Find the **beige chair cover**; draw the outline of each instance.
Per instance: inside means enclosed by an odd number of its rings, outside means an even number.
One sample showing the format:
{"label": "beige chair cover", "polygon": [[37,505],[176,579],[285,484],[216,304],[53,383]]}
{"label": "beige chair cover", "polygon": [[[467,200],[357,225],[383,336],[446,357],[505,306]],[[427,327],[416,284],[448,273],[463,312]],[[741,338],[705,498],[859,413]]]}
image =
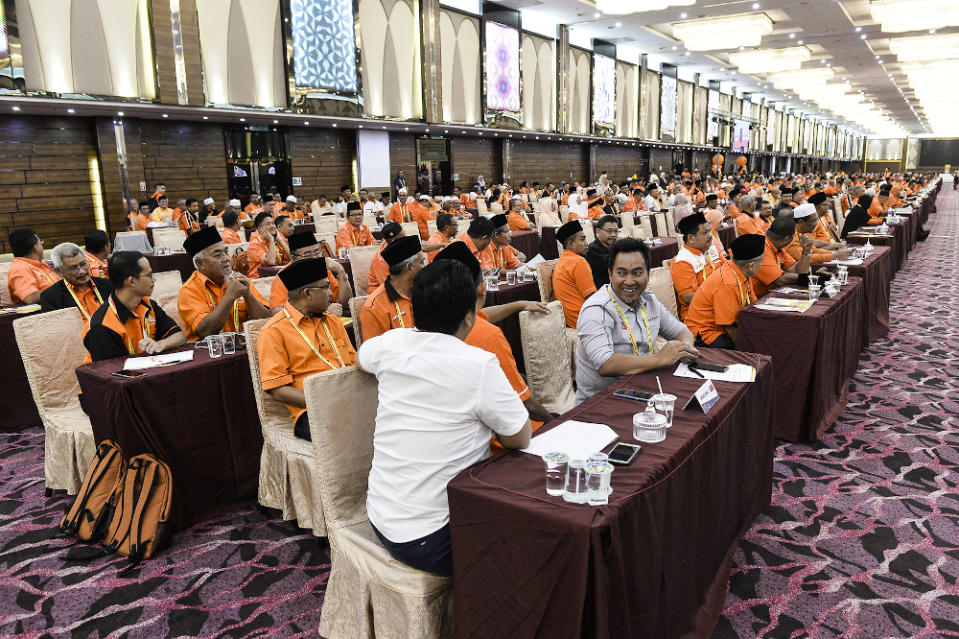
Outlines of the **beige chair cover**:
{"label": "beige chair cover", "polygon": [[480,216],[486,216],[489,212],[484,198],[480,197],[475,200],[477,211]]}
{"label": "beige chair cover", "polygon": [[11,262],[8,261],[4,262],[0,262],[0,304],[4,304],[8,305],[12,303],[12,298],[11,298],[8,286],[8,273],[10,268]]}
{"label": "beige chair cover", "polygon": [[405,235],[415,237],[420,237],[419,232],[419,225],[415,222],[406,222],[401,224]]}
{"label": "beige chair cover", "polygon": [[154,273],[154,289],[152,295],[154,297],[159,297],[169,293],[178,293],[182,285],[182,277],[180,271],[175,270],[163,271]]}
{"label": "beige chair cover", "polygon": [[113,245],[113,251],[129,250],[150,253],[152,249],[145,231],[123,231],[116,233]]}
{"label": "beige chair cover", "polygon": [[255,278],[251,280],[251,283],[262,296],[268,301],[269,301],[272,286],[275,276]]}
{"label": "beige chair cover", "polygon": [[678,231],[675,226],[674,216],[670,213],[665,216],[666,229],[667,231],[666,236],[672,237],[676,236]]}
{"label": "beige chair cover", "polygon": [[[376,216],[364,215],[363,224],[371,228],[377,225],[378,223]],[[338,230],[342,224],[345,220],[338,218],[338,222],[336,230]]]}
{"label": "beige chair cover", "polygon": [[431,238],[437,231],[436,222],[432,220],[428,220],[427,223],[428,233]]}
{"label": "beige chair cover", "polygon": [[548,304],[550,314],[542,314],[522,311],[519,316],[523,354],[526,365],[527,383],[533,395],[550,412],[563,413],[572,408],[575,402],[575,392],[573,387],[572,364],[570,357],[570,349],[557,349],[555,345],[561,341],[566,341],[567,331],[561,301],[553,301]]}
{"label": "beige chair cover", "polygon": [[536,265],[538,285],[540,293],[540,297],[541,301],[547,303],[553,301],[555,298],[553,294],[552,277],[555,267],[559,260],[556,259],[544,261]]}
{"label": "beige chair cover", "polygon": [[569,205],[559,205],[559,213],[561,221],[565,223],[569,221]]}
{"label": "beige chair cover", "polygon": [[640,225],[632,227],[632,236],[637,239],[651,239],[653,235],[652,227],[649,215],[643,215],[640,219]]}
{"label": "beige chair cover", "polygon": [[647,289],[654,294],[657,298],[669,311],[673,316],[678,318],[677,300],[668,263],[664,263],[664,265],[650,270]]}
{"label": "beige chair cover", "polygon": [[[323,493],[323,503],[332,554],[332,568],[322,608],[319,634],[328,639],[443,639],[452,636],[452,593],[450,579],[415,570],[392,558],[373,532],[366,511],[366,494],[373,453],[373,435],[378,404],[376,379],[351,366],[311,376],[305,382],[304,387],[317,463],[317,485]],[[355,401],[359,397],[371,401]]]}
{"label": "beige chair cover", "polygon": [[331,234],[335,236],[339,227],[339,218],[334,216],[321,216],[314,220],[315,228],[315,233],[320,234]]}
{"label": "beige chair cover", "polygon": [[624,235],[630,236],[631,232],[635,225],[634,215],[634,211],[627,211],[620,214]]}
{"label": "beige chair cover", "polygon": [[258,488],[258,504],[280,511],[283,520],[295,519],[299,527],[311,529],[315,535],[325,537],[327,533],[316,470],[316,462],[314,449],[310,442],[294,437],[292,417],[286,407],[262,390],[257,347],[259,332],[268,319],[247,320],[244,326],[255,399],[260,419],[264,442],[261,454]]}
{"label": "beige chair cover", "polygon": [[366,295],[370,292],[368,288],[370,264],[379,247],[377,246],[367,246],[365,247],[352,247],[348,249],[348,256],[351,263],[351,268],[353,277],[354,293],[358,296]]}
{"label": "beige chair cover", "polygon": [[654,216],[656,224],[656,236],[661,237],[667,237],[671,235],[668,228],[666,224],[666,215],[661,212],[657,212]]}
{"label": "beige chair cover", "polygon": [[360,311],[367,300],[368,296],[353,297],[348,301],[350,314],[353,319],[352,325],[354,333],[354,338],[357,351],[362,343],[362,333],[360,321]]}
{"label": "beige chair cover", "polygon": [[844,225],[845,217],[841,204],[841,199],[835,195],[832,199],[833,207],[835,212],[835,216],[837,224],[837,228],[841,231]]}
{"label": "beige chair cover", "polygon": [[502,204],[497,201],[492,203],[489,208],[489,212],[493,214],[501,214],[505,212]]}
{"label": "beige chair cover", "polygon": [[186,235],[183,230],[176,228],[158,228],[153,230],[153,242],[154,248],[159,247],[167,247],[173,250],[182,250]]}
{"label": "beige chair cover", "polygon": [[78,309],[71,308],[20,318],[13,323],[14,331],[34,400],[43,424],[45,433],[45,455],[44,464],[46,487],[55,490],[66,490],[68,494],[76,494],[97,448],[89,419],[80,407],[78,396],[80,389],[74,369],[83,364],[86,352],[82,342],[83,320]]}
{"label": "beige chair cover", "polygon": [[180,315],[178,307],[178,292],[171,292],[161,295],[153,295],[152,298],[163,310],[170,317],[180,326],[181,330],[186,331],[187,328]]}
{"label": "beige chair cover", "polygon": [[585,237],[587,244],[592,243],[595,239],[595,233],[593,224],[592,220],[587,220],[585,224],[582,225]]}
{"label": "beige chair cover", "polygon": [[231,261],[235,255],[241,252],[247,252],[249,242],[245,241],[237,244],[226,244],[225,246],[227,250],[229,256]]}

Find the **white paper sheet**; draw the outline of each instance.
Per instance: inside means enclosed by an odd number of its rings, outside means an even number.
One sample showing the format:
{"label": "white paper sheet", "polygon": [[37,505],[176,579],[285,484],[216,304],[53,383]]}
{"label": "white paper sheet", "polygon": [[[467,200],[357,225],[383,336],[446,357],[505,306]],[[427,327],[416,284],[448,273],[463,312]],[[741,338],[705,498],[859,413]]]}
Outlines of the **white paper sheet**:
{"label": "white paper sheet", "polygon": [[831,261],[823,263],[823,265],[829,265],[852,266],[858,266],[863,264],[864,260],[860,258],[851,258],[853,259],[837,260]]}
{"label": "white paper sheet", "polygon": [[591,454],[602,450],[618,438],[617,434],[607,425],[569,420],[547,432],[533,437],[529,446],[521,451],[538,456],[557,451],[566,453],[570,459],[586,459]]}
{"label": "white paper sheet", "polygon": [[187,350],[163,354],[130,358],[127,359],[124,365],[124,370],[138,370],[147,369],[160,366],[177,364],[193,360],[194,350]]}
{"label": "white paper sheet", "polygon": [[727,371],[723,373],[697,369],[702,375],[697,375],[689,369],[687,364],[680,362],[673,376],[698,379],[707,379],[715,381],[725,381],[743,383],[755,381],[756,369],[751,366],[743,364],[734,364],[728,365]]}
{"label": "white paper sheet", "polygon": [[790,299],[770,297],[761,303],[754,304],[755,307],[765,310],[768,310],[803,313],[814,304],[814,300],[804,300]]}

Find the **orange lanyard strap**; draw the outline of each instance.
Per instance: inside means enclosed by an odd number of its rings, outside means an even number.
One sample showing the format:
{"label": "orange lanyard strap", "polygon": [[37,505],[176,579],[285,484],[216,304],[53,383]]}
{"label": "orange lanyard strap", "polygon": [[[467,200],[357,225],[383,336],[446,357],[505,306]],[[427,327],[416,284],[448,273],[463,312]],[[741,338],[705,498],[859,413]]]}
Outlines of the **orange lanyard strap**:
{"label": "orange lanyard strap", "polygon": [[321,354],[318,348],[300,328],[293,320],[288,310],[284,307],[283,311],[286,317],[294,328],[315,354],[319,358],[331,369],[345,366],[344,362],[336,345],[322,317],[320,323],[329,342],[336,355],[340,366],[335,366]]}
{"label": "orange lanyard strap", "polygon": [[[640,356],[637,342],[625,314],[614,297],[610,285],[607,285],[609,296],[615,307],[630,338],[633,349],[636,356]],[[647,315],[644,306],[640,306],[640,310],[643,317],[645,327],[647,344],[651,354],[656,354],[656,349],[651,337],[651,330],[648,321]]]}
{"label": "orange lanyard strap", "polygon": [[[64,282],[73,299],[77,306],[80,310],[85,319],[89,322],[91,315],[86,309],[84,305],[81,302],[73,287],[68,282]],[[91,286],[98,302],[102,305],[103,301],[101,296],[95,285],[91,283]]]}
{"label": "orange lanyard strap", "polygon": [[[232,313],[233,327],[235,331],[240,331],[239,312],[239,299],[234,301],[233,306]],[[216,304],[213,299],[208,289],[204,285],[204,290],[207,296],[211,311],[215,309]]]}
{"label": "orange lanyard strap", "polygon": [[[132,340],[125,332],[126,343],[128,351],[130,355],[135,355],[136,353]],[[146,322],[146,316],[145,314],[141,324],[141,329],[144,339],[150,339],[150,337]],[[126,324],[120,318],[112,297],[108,301],[110,308],[123,326]]]}

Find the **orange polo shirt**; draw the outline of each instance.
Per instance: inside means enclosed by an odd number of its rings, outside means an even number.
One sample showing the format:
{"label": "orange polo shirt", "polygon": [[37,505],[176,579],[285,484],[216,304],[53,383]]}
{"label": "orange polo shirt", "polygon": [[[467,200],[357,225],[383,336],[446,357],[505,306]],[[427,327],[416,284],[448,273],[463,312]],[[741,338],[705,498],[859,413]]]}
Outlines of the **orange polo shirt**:
{"label": "orange polo shirt", "polygon": [[[268,308],[271,310],[285,305],[288,301],[288,291],[282,281],[279,277],[275,277],[271,286],[271,288]],[[336,277],[329,277],[330,291],[330,303],[335,303],[339,296],[339,284]]]}
{"label": "orange polo shirt", "polygon": [[602,217],[605,213],[604,208],[600,205],[596,205],[590,207],[587,212],[587,216],[590,218],[597,218]]}
{"label": "orange polo shirt", "polygon": [[765,232],[765,225],[761,219],[754,218],[752,215],[740,212],[739,216],[736,219],[736,225],[737,235],[754,234],[763,235]]}
{"label": "orange polo shirt", "polygon": [[85,250],[84,253],[90,266],[90,273],[92,277],[107,277],[107,269],[108,263],[105,261],[100,259]]}
{"label": "orange polo shirt", "polygon": [[412,221],[412,214],[411,205],[396,203],[391,206],[391,207],[386,220],[399,223],[403,223]]}
{"label": "orange polo shirt", "polygon": [[24,299],[36,292],[41,292],[57,282],[62,278],[49,266],[45,262],[23,257],[17,257],[12,260],[8,273],[8,288],[13,305],[24,304]]}
{"label": "orange polo shirt", "polygon": [[77,289],[67,281],[63,282],[67,288],[76,298],[75,302],[78,300],[85,327],[89,325],[90,319],[93,315],[106,300],[102,299],[95,282],[91,280],[87,286],[81,289]]}
{"label": "orange polo shirt", "polygon": [[189,233],[200,230],[200,227],[197,214],[187,211],[181,211],[179,215],[175,216],[174,219],[177,223],[179,229]]}
{"label": "orange polo shirt", "polygon": [[637,201],[635,197],[629,196],[626,201],[622,208],[622,212],[630,212],[644,209],[644,207],[640,201]]}
{"label": "orange polo shirt", "polygon": [[388,280],[370,295],[360,312],[360,317],[363,339],[365,341],[382,334],[394,328],[411,328],[415,326],[410,299],[396,291]]}
{"label": "orange polo shirt", "polygon": [[412,208],[412,221],[417,223],[419,231],[420,239],[423,241],[427,240],[429,235],[428,221],[435,221],[436,216],[434,212],[430,209],[425,208],[421,206],[417,206]]}
{"label": "orange polo shirt", "polygon": [[[302,391],[305,378],[318,373],[355,364],[356,354],[345,328],[340,318],[329,314],[312,318],[305,316],[287,302],[281,312],[271,317],[263,327],[259,335],[257,346],[260,363],[260,377],[263,390],[267,391],[289,385]],[[307,409],[286,404],[294,423]],[[314,346],[322,358],[314,352]]]}
{"label": "orange polo shirt", "polygon": [[[250,279],[259,277],[258,271],[259,267],[264,266],[264,258],[268,251],[268,245],[258,231],[254,231],[247,248],[248,271],[247,275]],[[276,245],[276,260],[274,266],[281,266],[291,262],[288,249],[284,248],[286,242],[278,232],[275,243]]]}
{"label": "orange polo shirt", "polygon": [[[818,248],[814,248],[810,258],[810,263],[822,263],[834,260],[834,252],[830,250]],[[793,260],[798,262],[801,257],[802,249],[799,239],[799,233],[796,233],[791,243],[782,250],[789,255]]]}
{"label": "orange polo shirt", "polygon": [[872,218],[877,218],[881,216],[883,211],[883,207],[879,201],[877,196],[876,198],[873,198],[871,205],[867,212]]}
{"label": "orange polo shirt", "polygon": [[258,214],[264,210],[262,205],[254,205],[250,202],[243,210],[252,217],[254,217]]}
{"label": "orange polo shirt", "polygon": [[382,253],[384,249],[388,244],[384,241],[379,246],[371,261],[368,276],[368,291],[374,291],[385,282],[389,275],[389,266],[382,257]]}
{"label": "orange polo shirt", "polygon": [[791,256],[782,250],[777,250],[767,238],[765,242],[765,251],[762,265],[758,273],[750,279],[753,291],[757,299],[766,295],[769,286],[783,275],[783,271],[797,262]]}
{"label": "orange polo shirt", "polygon": [[567,327],[576,328],[580,309],[587,298],[597,290],[594,282],[589,264],[585,258],[569,250],[564,250],[553,272],[552,279],[553,288],[555,297],[562,302]]}
{"label": "orange polo shirt", "polygon": [[494,268],[510,270],[517,268],[520,264],[516,249],[509,245],[501,247],[495,246],[492,241],[479,255],[480,266],[484,270]]}
{"label": "orange polo shirt", "polygon": [[526,216],[515,212],[510,212],[508,215],[509,228],[514,231],[525,231],[530,230],[531,223]]}
{"label": "orange polo shirt", "polygon": [[142,215],[141,213],[137,212],[136,216],[132,219],[137,230],[142,231],[146,231],[151,220],[149,216]]}
{"label": "orange polo shirt", "polygon": [[[680,296],[690,293],[695,293],[709,275],[720,268],[727,262],[722,256],[715,260],[711,259],[707,251],[705,267],[699,273],[695,272],[693,265],[685,261],[681,261],[674,258],[670,264],[670,273],[677,296],[679,319],[683,320],[688,310],[689,304],[683,301]],[[696,255],[702,255],[702,252],[687,246],[686,249]]]}
{"label": "orange polo shirt", "polygon": [[[192,341],[199,339],[195,329],[205,317],[214,310],[218,303],[223,299],[226,288],[226,283],[219,286],[215,285],[210,279],[198,271],[194,271],[181,288],[178,295],[178,311],[187,330],[187,340]],[[220,328],[220,332],[237,332],[242,330],[242,325],[248,318],[245,298],[240,297],[236,301],[224,325]],[[251,284],[250,291],[254,298],[265,306],[269,306],[267,301]]]}
{"label": "orange polo shirt", "polygon": [[464,234],[455,241],[463,241],[468,247],[473,255],[477,258],[478,261],[482,261],[481,258],[482,253],[478,250],[472,238],[468,234]]}
{"label": "orange polo shirt", "polygon": [[338,253],[340,248],[346,248],[368,246],[377,243],[371,231],[366,225],[361,225],[359,229],[355,228],[352,224],[346,222],[339,229],[336,236],[336,249]]}
{"label": "orange polo shirt", "polygon": [[[437,231],[427,240],[432,243],[449,244],[452,240],[441,231]],[[431,251],[427,254],[429,264],[432,263],[441,249],[437,250]]]}
{"label": "orange polo shirt", "polygon": [[737,267],[731,262],[726,262],[706,279],[696,292],[689,307],[685,323],[694,337],[698,335],[706,344],[711,344],[718,338],[725,334],[723,327],[736,324],[740,310],[757,299],[749,281],[745,279]]}
{"label": "orange polo shirt", "polygon": [[238,244],[242,243],[242,241],[238,234],[232,229],[226,228],[221,235],[223,242],[227,244]]}

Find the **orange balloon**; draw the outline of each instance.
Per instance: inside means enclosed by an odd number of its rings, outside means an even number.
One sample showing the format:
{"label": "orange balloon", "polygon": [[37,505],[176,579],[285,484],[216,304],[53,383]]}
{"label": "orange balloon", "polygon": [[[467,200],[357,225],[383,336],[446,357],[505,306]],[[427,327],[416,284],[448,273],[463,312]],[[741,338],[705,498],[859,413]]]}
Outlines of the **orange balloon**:
{"label": "orange balloon", "polygon": [[739,156],[736,160],[737,165],[745,167],[747,164],[747,158],[744,156]]}
{"label": "orange balloon", "polygon": [[712,164],[723,164],[725,157],[721,154],[716,153],[712,158]]}

